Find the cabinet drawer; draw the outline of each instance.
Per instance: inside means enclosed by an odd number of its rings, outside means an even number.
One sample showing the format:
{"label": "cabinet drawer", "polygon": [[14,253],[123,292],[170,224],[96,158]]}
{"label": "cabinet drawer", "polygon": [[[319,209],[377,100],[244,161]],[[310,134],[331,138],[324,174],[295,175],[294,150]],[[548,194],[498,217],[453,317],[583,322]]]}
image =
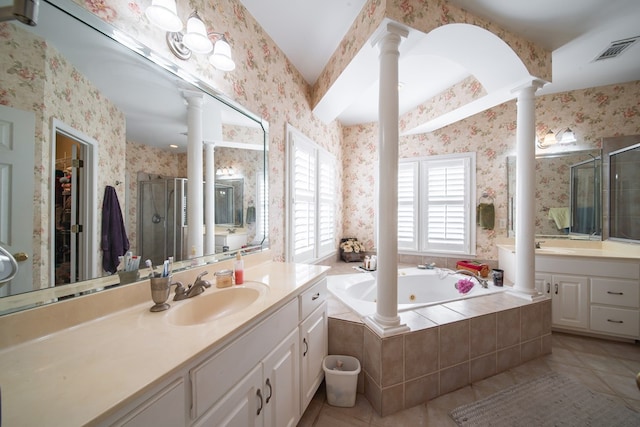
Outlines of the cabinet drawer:
{"label": "cabinet drawer", "polygon": [[591,278],[591,303],[614,305],[636,308],[640,307],[640,284],[636,281],[629,281],[618,279]]}
{"label": "cabinet drawer", "polygon": [[300,320],[302,321],[326,300],[327,296],[326,278],[321,280],[299,296],[300,306]]}
{"label": "cabinet drawer", "polygon": [[640,333],[640,313],[638,310],[624,309],[596,306],[591,306],[591,330],[604,332],[613,334],[637,337]]}

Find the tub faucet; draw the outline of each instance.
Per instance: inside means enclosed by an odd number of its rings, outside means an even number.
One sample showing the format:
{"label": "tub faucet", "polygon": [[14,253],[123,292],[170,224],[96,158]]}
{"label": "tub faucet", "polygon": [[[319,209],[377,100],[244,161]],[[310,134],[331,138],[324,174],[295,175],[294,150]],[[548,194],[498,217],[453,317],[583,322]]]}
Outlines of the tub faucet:
{"label": "tub faucet", "polygon": [[468,270],[462,269],[454,271],[457,274],[461,274],[469,276],[476,279],[479,285],[484,288],[488,288],[488,279],[485,279],[474,273]]}
{"label": "tub faucet", "polygon": [[185,290],[184,286],[181,283],[177,282],[175,294],[173,300],[178,301],[193,297],[198,295],[204,292],[205,288],[211,287],[211,283],[207,280],[204,280],[201,278],[209,272],[205,271],[198,275],[193,285],[189,285]]}

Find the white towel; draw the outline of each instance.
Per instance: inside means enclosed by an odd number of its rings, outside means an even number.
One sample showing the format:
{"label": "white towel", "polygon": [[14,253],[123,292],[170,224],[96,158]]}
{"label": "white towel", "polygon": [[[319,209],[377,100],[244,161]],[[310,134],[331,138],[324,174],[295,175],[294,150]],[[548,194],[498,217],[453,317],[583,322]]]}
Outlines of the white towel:
{"label": "white towel", "polygon": [[558,229],[570,228],[570,211],[568,207],[563,207],[559,208],[549,208],[548,218],[554,220]]}

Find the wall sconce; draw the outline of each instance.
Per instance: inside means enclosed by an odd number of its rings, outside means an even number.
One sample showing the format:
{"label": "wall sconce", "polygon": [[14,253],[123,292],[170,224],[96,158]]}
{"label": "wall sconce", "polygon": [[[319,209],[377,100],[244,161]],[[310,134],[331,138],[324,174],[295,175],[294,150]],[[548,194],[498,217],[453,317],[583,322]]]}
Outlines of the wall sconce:
{"label": "wall sconce", "polygon": [[166,39],[169,49],[178,59],[187,60],[191,57],[192,52],[198,54],[208,54],[213,51],[213,53],[209,58],[209,62],[216,68],[222,71],[232,71],[235,67],[235,63],[231,57],[231,49],[224,34],[215,32],[207,32],[205,24],[195,10],[190,14],[187,20],[186,31],[182,33],[183,25],[177,14],[176,0],[152,0],[152,4],[145,10],[145,14],[151,23],[166,31]]}
{"label": "wall sconce", "polygon": [[564,145],[576,142],[577,140],[574,133],[570,128],[565,128],[567,129],[562,130],[556,134],[551,130],[548,131],[546,135],[542,138],[537,138],[537,144],[538,148],[543,149],[549,148],[553,145],[558,144]]}
{"label": "wall sconce", "polygon": [[14,0],[13,5],[9,6],[0,7],[0,22],[16,19],[25,24],[31,26],[36,26],[38,18],[39,6],[39,0]]}

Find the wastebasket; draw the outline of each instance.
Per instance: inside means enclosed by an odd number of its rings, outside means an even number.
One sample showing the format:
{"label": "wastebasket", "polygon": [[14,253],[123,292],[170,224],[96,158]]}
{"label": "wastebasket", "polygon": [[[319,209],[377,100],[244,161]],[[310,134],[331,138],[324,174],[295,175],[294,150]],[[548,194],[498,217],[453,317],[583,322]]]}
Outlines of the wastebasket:
{"label": "wastebasket", "polygon": [[327,402],[332,406],[345,407],[354,407],[356,399],[358,375],[361,369],[359,360],[354,357],[342,355],[329,355],[324,358],[323,363],[323,368],[325,375]]}

